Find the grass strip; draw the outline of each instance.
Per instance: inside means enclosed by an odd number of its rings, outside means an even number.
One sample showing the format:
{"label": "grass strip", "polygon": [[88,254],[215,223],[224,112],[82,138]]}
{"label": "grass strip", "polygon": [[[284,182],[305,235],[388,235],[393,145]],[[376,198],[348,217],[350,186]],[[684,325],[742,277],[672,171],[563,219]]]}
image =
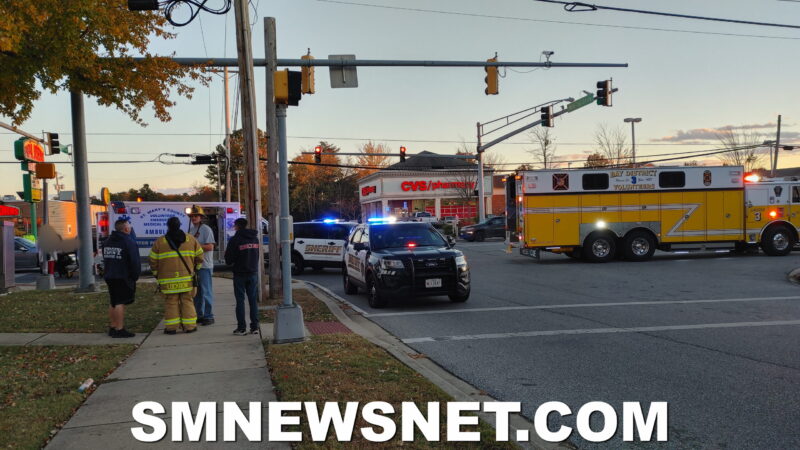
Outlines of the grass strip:
{"label": "grass strip", "polygon": [[71,416],[93,389],[83,393],[76,391],[87,378],[93,378],[96,383],[103,379],[121,363],[134,349],[134,345],[115,345],[111,346],[56,346],[0,347],[0,379],[4,380],[0,386],[0,448],[40,448]]}
{"label": "grass strip", "polygon": [[[325,442],[313,442],[305,418],[301,413],[301,429],[304,441],[295,446],[301,449],[332,448],[357,448],[362,449],[402,447],[416,449],[439,448],[456,449],[506,449],[517,448],[512,442],[495,442],[495,430],[483,421],[476,427],[462,427],[462,431],[480,431],[481,442],[446,442],[446,403],[455,400],[438,387],[379,347],[356,334],[330,334],[310,337],[306,342],[282,345],[270,345],[266,347],[268,363],[278,398],[282,401],[314,401],[321,410],[325,402],[340,402],[340,409],[344,409],[344,402],[356,401],[362,404],[373,401],[384,401],[390,403],[398,413],[392,416],[396,423],[398,432],[393,440],[383,443],[369,442],[357,431],[364,426],[372,426],[358,417],[351,442],[338,442],[332,429]],[[423,413],[427,413],[427,402],[440,402],[441,442],[427,442],[418,431],[415,442],[401,442],[400,437],[400,417],[401,402],[414,401]],[[303,301],[303,313],[311,309],[314,319],[305,316],[306,321],[316,321],[323,308],[326,312],[325,317],[331,317],[330,321],[337,321],[325,304],[305,289],[294,289],[294,296],[297,302]]]}
{"label": "grass strip", "polygon": [[[318,299],[306,289],[293,289],[292,295],[293,301],[301,307],[305,322],[334,322],[338,321],[325,304]],[[274,323],[275,317],[275,310],[262,310],[260,320],[266,323]],[[277,300],[268,304],[277,306],[281,304],[282,300]]]}
{"label": "grass strip", "polygon": [[[109,297],[107,292],[87,293],[76,293],[69,289],[57,289],[44,291],[30,290],[16,292],[0,297],[0,332],[106,332],[109,324],[108,313]],[[155,293],[155,283],[138,283],[134,303],[125,307],[125,327],[130,331],[142,333],[150,332],[163,317],[164,304],[163,295]]]}

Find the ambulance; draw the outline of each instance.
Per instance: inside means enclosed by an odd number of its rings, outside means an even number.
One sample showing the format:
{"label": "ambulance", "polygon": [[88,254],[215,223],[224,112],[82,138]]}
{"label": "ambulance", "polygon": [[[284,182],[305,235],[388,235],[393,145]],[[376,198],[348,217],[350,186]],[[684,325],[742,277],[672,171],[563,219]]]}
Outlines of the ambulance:
{"label": "ambulance", "polygon": [[521,255],[540,257],[542,250],[604,263],[618,257],[639,261],[650,259],[655,251],[742,250],[759,246],[769,255],[788,255],[797,241],[800,222],[800,180],[762,180],[746,175],[741,166],[718,167],[659,167],[521,171],[506,178],[508,246],[514,233]]}
{"label": "ambulance", "polygon": [[106,211],[98,213],[97,222],[98,243],[109,236],[115,222],[121,218],[129,220],[132,226],[142,263],[146,264],[149,253],[155,240],[166,233],[167,229],[166,222],[171,217],[178,217],[181,222],[181,229],[188,231],[190,220],[187,214],[192,205],[197,205],[203,208],[206,215],[205,223],[210,226],[214,234],[217,244],[214,249],[214,263],[224,264],[224,254],[227,243],[235,233],[233,222],[238,218],[242,216],[239,203],[233,202],[147,202],[111,201]]}

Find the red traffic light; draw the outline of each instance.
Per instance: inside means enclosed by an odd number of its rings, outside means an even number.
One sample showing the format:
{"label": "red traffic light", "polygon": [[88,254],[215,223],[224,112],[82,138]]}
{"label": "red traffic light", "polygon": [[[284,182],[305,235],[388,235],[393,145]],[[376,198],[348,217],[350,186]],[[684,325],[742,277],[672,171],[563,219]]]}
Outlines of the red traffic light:
{"label": "red traffic light", "polygon": [[405,146],[401,146],[400,149],[400,161],[403,162],[405,161],[406,155],[406,148]]}
{"label": "red traffic light", "polygon": [[314,157],[315,159],[315,163],[321,163],[321,158],[322,150],[321,146],[316,146],[314,151],[315,153]]}

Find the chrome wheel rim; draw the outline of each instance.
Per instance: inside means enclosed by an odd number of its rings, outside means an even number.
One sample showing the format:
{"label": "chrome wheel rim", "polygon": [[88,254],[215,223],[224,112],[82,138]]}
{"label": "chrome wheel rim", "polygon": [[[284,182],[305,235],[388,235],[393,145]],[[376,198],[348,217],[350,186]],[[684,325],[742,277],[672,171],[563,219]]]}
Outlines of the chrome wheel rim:
{"label": "chrome wheel rim", "polygon": [[774,236],[772,240],[774,246],[777,250],[781,251],[787,248],[789,244],[789,240],[785,234],[781,232],[777,232]]}
{"label": "chrome wheel rim", "polygon": [[603,239],[597,239],[592,245],[592,251],[595,256],[602,258],[608,256],[610,252],[610,244],[607,240]]}
{"label": "chrome wheel rim", "polygon": [[643,256],[649,253],[650,246],[649,241],[645,238],[641,237],[633,240],[631,244],[631,249],[634,255],[639,256]]}

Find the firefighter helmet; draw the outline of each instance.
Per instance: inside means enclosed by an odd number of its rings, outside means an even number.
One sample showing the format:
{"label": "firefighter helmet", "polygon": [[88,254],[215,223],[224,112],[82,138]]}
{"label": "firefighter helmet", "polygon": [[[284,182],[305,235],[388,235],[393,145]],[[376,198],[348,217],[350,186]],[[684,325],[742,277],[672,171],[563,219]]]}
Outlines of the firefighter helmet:
{"label": "firefighter helmet", "polygon": [[191,208],[187,208],[187,213],[189,216],[196,215],[205,216],[205,214],[203,208],[197,205],[192,205],[192,207]]}

